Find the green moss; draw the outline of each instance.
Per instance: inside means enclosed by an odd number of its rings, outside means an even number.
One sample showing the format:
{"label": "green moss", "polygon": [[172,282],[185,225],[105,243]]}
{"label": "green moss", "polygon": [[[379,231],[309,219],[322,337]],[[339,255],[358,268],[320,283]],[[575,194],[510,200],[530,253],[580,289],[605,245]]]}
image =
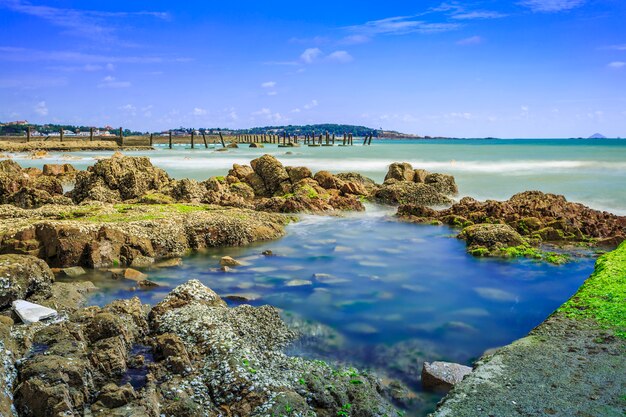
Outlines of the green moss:
{"label": "green moss", "polygon": [[61,220],[77,220],[89,222],[126,222],[146,220],[151,220],[165,218],[173,214],[185,214],[198,211],[212,210],[212,207],[205,205],[175,204],[115,204],[113,212],[104,210],[103,207],[97,206],[78,207],[69,211],[60,213],[57,217]]}
{"label": "green moss", "polygon": [[603,325],[614,330],[618,337],[626,338],[626,241],[615,250],[600,257],[596,263],[595,271],[585,282],[573,297],[560,307],[558,311],[571,318],[589,318],[594,319]]}
{"label": "green moss", "polygon": [[545,252],[527,245],[520,245],[518,246],[501,249],[503,256],[512,258],[523,257],[540,260],[559,265],[563,264],[569,261],[570,257],[566,254],[562,254],[554,252]]}
{"label": "green moss", "polygon": [[472,249],[470,252],[473,256],[478,257],[483,257],[489,255],[489,251],[487,248],[483,247],[479,247]]}

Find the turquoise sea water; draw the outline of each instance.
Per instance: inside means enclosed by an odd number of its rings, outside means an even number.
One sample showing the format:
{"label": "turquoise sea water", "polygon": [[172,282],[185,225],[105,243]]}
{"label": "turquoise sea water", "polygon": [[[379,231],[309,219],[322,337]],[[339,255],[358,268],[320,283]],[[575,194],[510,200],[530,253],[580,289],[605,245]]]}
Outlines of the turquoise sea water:
{"label": "turquoise sea water", "polygon": [[[92,272],[89,277],[103,290],[93,295],[92,302],[102,305],[116,298],[134,295],[154,305],[173,287],[194,277],[223,295],[245,296],[255,305],[270,304],[283,309],[285,318],[324,337],[309,339],[294,349],[298,354],[345,362],[401,379],[418,392],[418,360],[447,360],[469,364],[489,348],[502,346],[526,334],[573,294],[592,270],[594,259],[584,253],[566,265],[556,266],[529,260],[477,259],[466,254],[463,242],[453,237],[456,232],[451,228],[398,223],[387,218],[394,210],[372,205],[364,212],[341,217],[303,216],[302,221],[288,226],[286,237],[277,241],[261,243],[244,248],[219,248],[187,257],[179,268],[146,270],[150,279],[163,286],[152,290],[134,290],[131,281],[113,281],[107,274]],[[279,148],[270,145],[263,149],[242,148],[219,153],[212,149],[161,148],[154,152],[126,152],[137,155],[146,155],[176,178],[190,177],[201,180],[216,175],[225,175],[233,163],[244,164],[266,152],[275,155],[286,165],[305,165],[315,171],[323,169],[335,172],[357,171],[381,182],[391,161],[408,161],[416,167],[455,175],[461,194],[480,198],[506,199],[516,192],[533,189],[564,194],[569,200],[626,215],[626,140],[451,140],[380,142],[369,147],[359,146],[340,148]],[[94,159],[112,152],[80,152],[65,156],[55,153],[40,161],[16,156],[22,165],[37,166],[50,162],[70,162],[81,169],[94,163]],[[426,395],[422,402],[408,406],[409,415],[421,416],[432,410],[438,397]],[[230,272],[219,271],[219,257],[229,255],[246,263]],[[261,256],[265,249],[272,250],[276,256]],[[228,301],[232,306],[242,301]]]}
{"label": "turquoise sea water", "polygon": [[[619,214],[626,214],[626,140],[536,140],[520,139],[516,140],[425,140],[375,141],[372,146],[334,147],[319,147],[279,148],[275,145],[267,145],[262,149],[244,147],[223,152],[201,148],[193,149],[180,145],[171,150],[161,145],[156,152],[126,152],[135,155],[149,155],[155,164],[165,169],[178,179],[186,177],[202,180],[214,175],[225,175],[233,163],[245,164],[264,153],[274,154],[286,165],[305,165],[314,171],[325,170],[336,172],[357,171],[382,182],[388,165],[395,161],[410,162],[414,167],[455,175],[461,194],[481,199],[506,199],[517,192],[533,189],[565,195],[569,200],[582,202],[594,208],[606,210]],[[83,159],[66,161],[83,168],[94,163],[93,157],[109,155],[113,152],[79,152],[68,156]],[[54,152],[49,158],[39,160],[17,159],[25,166],[40,166],[46,162],[58,162],[64,159],[63,155]]]}

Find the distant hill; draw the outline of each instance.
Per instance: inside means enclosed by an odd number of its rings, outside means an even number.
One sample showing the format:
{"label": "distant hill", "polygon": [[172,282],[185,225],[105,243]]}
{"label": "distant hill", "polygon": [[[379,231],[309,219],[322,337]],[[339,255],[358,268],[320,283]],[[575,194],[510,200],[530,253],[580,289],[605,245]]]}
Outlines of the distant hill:
{"label": "distant hill", "polygon": [[594,134],[587,139],[605,139],[607,138],[603,135],[599,133],[596,133]]}
{"label": "distant hill", "polygon": [[377,138],[420,138],[420,136],[392,131],[382,130],[364,126],[341,124],[315,124],[313,125],[294,125],[272,126],[256,127],[248,129],[225,129],[209,128],[208,131],[218,131],[227,132],[233,134],[253,134],[276,133],[282,134],[284,132],[291,135],[311,135],[315,133],[316,135],[328,133],[341,137],[344,133],[351,134],[356,137],[363,137],[371,134]]}

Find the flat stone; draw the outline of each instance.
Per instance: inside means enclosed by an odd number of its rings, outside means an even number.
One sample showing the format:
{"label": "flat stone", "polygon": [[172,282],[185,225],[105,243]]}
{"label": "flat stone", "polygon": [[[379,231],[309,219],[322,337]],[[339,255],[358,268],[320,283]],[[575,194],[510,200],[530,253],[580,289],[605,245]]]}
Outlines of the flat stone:
{"label": "flat stone", "polygon": [[240,262],[229,256],[225,256],[220,259],[220,265],[224,267],[224,266],[229,267],[233,267],[242,265],[241,262]]}
{"label": "flat stone", "polygon": [[422,379],[422,385],[423,389],[432,391],[445,392],[449,391],[454,385],[461,381],[464,377],[472,372],[472,368],[467,366],[448,362],[434,361],[436,362],[424,362],[421,375]]}
{"label": "flat stone", "polygon": [[58,313],[56,310],[23,300],[15,300],[12,304],[13,309],[20,318],[25,324],[29,324],[37,322],[41,320],[56,317]]}
{"label": "flat stone", "polygon": [[308,280],[300,280],[296,279],[296,280],[287,281],[286,286],[291,287],[309,286],[312,285],[312,281]]}
{"label": "flat stone", "polygon": [[137,270],[131,268],[127,268],[124,272],[124,278],[127,279],[139,282],[147,279],[148,275],[141,272]]}
{"label": "flat stone", "polygon": [[62,268],[61,270],[66,276],[71,277],[75,277],[79,276],[87,274],[86,273],[85,269],[79,266],[74,266],[76,267]]}
{"label": "flat stone", "polygon": [[130,265],[131,267],[138,268],[147,267],[152,265],[155,263],[155,259],[153,257],[149,257],[140,255],[135,257],[134,256],[133,260]]}
{"label": "flat stone", "polygon": [[165,268],[174,267],[182,265],[183,261],[182,258],[171,258],[169,259],[163,260],[155,264],[154,263],[154,267],[159,268]]}
{"label": "flat stone", "polygon": [[147,279],[143,279],[145,280],[138,281],[139,286],[143,288],[150,288],[159,287],[160,285],[155,282],[151,281]]}

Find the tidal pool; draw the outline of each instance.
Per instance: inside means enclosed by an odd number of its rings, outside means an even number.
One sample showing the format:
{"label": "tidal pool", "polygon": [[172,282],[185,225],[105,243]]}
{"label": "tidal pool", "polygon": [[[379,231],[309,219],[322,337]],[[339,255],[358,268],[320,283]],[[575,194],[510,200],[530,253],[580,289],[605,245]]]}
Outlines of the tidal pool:
{"label": "tidal pool", "polygon": [[[528,260],[479,259],[466,254],[464,242],[454,238],[456,231],[447,227],[407,224],[389,220],[387,211],[377,207],[368,207],[368,211],[343,217],[303,216],[301,221],[288,226],[286,238],[240,248],[212,249],[186,258],[180,267],[144,270],[160,287],[148,290],[133,290],[133,281],[113,280],[108,274],[93,271],[88,277],[102,289],[91,297],[92,304],[103,305],[115,299],[137,296],[145,303],[156,304],[174,287],[190,279],[197,279],[223,296],[235,296],[228,300],[230,305],[240,304],[242,299],[253,305],[269,304],[281,308],[286,321],[312,335],[292,349],[293,353],[373,369],[383,375],[402,380],[418,393],[421,389],[417,380],[422,360],[445,360],[469,364],[487,349],[502,346],[526,334],[572,295],[593,269],[594,259],[590,256],[575,257],[570,263],[559,266]],[[432,411],[439,396],[420,394],[421,399],[405,405],[409,415],[420,416]],[[228,272],[219,271],[219,259],[225,255],[232,256],[245,264]],[[265,250],[271,250],[274,256],[262,256]]]}

